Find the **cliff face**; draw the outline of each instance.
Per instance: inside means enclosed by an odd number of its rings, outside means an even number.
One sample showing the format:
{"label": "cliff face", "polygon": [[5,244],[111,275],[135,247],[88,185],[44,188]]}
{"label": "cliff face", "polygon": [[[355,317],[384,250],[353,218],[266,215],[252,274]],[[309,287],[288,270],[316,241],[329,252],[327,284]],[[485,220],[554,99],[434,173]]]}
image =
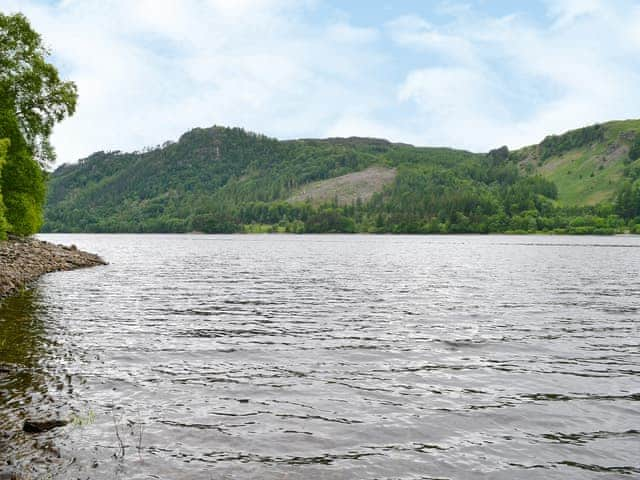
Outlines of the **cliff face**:
{"label": "cliff face", "polygon": [[11,238],[7,241],[0,241],[0,299],[16,292],[46,273],[96,266],[107,264],[99,256],[78,250],[75,246],[65,246],[57,245],[31,238]]}

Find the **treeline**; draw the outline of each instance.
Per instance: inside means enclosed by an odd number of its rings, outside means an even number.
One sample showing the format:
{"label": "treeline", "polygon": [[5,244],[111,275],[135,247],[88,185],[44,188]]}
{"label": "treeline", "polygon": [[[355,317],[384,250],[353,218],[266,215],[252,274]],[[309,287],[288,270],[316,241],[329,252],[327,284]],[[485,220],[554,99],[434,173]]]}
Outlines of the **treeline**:
{"label": "treeline", "polygon": [[[60,231],[108,233],[181,233],[197,231],[205,233],[256,233],[279,232],[302,233],[487,233],[526,233],[611,234],[628,230],[640,234],[640,222],[632,221],[628,223],[614,211],[612,206],[585,207],[567,209],[549,205],[541,211],[537,209],[528,209],[509,215],[500,204],[488,203],[489,209],[482,211],[482,201],[467,215],[460,211],[421,216],[416,210],[410,214],[401,211],[356,204],[343,206],[332,204],[316,206],[309,203],[295,204],[280,202],[254,202],[245,204],[234,209],[198,213],[186,218],[178,218],[164,215],[139,220],[103,221],[65,229]],[[467,198],[468,205],[475,205]]]}
{"label": "treeline", "polygon": [[603,140],[605,135],[605,129],[603,125],[597,124],[568,132],[562,135],[551,135],[546,137],[539,145],[539,153],[540,159],[544,161],[550,157],[564,153],[576,148],[590,145]]}
{"label": "treeline", "polygon": [[54,124],[74,112],[76,101],[76,89],[74,83],[61,81],[56,69],[45,60],[49,54],[40,37],[30,26],[28,21],[22,14],[8,15],[0,14],[0,239],[5,238],[7,233],[18,235],[29,235],[38,231],[43,222],[43,211],[45,199],[45,168],[54,158],[54,152],[49,140]]}

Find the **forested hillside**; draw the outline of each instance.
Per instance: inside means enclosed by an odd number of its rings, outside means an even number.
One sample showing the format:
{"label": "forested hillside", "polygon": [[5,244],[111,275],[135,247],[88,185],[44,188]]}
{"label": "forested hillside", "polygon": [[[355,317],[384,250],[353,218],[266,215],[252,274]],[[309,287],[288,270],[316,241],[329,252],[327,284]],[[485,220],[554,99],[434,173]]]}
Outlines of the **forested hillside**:
{"label": "forested hillside", "polygon": [[62,165],[51,175],[44,231],[99,232],[238,232],[242,231],[443,233],[454,232],[525,232],[608,233],[637,230],[635,218],[639,214],[640,190],[638,181],[640,141],[636,132],[637,122],[616,122],[549,137],[538,145],[510,153],[505,147],[483,154],[444,148],[424,148],[367,138],[280,141],[235,128],[216,127],[191,130],[176,142],[134,153],[99,152],[73,165]]}

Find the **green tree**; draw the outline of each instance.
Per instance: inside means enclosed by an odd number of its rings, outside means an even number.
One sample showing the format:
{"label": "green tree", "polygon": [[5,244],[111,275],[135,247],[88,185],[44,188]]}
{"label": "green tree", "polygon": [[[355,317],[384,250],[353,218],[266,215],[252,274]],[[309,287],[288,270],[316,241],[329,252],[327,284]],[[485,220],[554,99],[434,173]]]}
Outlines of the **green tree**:
{"label": "green tree", "polygon": [[633,184],[627,181],[623,184],[618,193],[616,200],[616,209],[618,214],[624,218],[630,219],[640,215],[640,183]]}
{"label": "green tree", "polygon": [[[6,238],[6,233],[9,228],[5,215],[6,209],[3,200],[1,186],[1,181],[0,183],[0,240]],[[2,177],[2,170],[4,165],[6,161],[6,155],[8,150],[9,144],[9,139],[0,139],[0,181]]]}
{"label": "green tree", "polygon": [[6,15],[0,13],[0,138],[6,138],[10,140],[0,182],[0,188],[6,209],[5,216],[8,223],[7,230],[20,235],[28,235],[36,232],[42,223],[45,189],[43,168],[55,159],[54,151],[49,140],[54,125],[75,111],[77,96],[75,85],[71,82],[62,81],[55,67],[46,60],[50,53],[44,46],[40,35],[32,29],[26,17],[22,14]]}
{"label": "green tree", "polygon": [[43,43],[40,35],[32,29],[27,18],[23,14],[5,15],[0,12],[0,97],[4,108],[9,108],[14,112],[23,135],[31,152],[41,165],[53,162],[55,155],[49,140],[54,124],[75,113],[77,98],[77,90],[74,82],[62,81],[56,68],[46,60],[50,53]]}
{"label": "green tree", "polygon": [[629,160],[634,161],[640,158],[640,136],[637,136],[635,140],[631,146],[629,152]]}

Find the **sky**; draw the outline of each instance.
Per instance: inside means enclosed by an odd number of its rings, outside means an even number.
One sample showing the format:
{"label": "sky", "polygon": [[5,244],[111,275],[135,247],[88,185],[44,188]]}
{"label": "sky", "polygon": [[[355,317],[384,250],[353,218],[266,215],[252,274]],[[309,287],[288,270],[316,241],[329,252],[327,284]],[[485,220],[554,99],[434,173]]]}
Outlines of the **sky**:
{"label": "sky", "polygon": [[61,163],[72,163],[98,150],[134,151],[175,139],[192,128],[216,125],[235,126],[281,139],[338,136],[371,136],[423,146],[449,146],[482,152],[506,144],[511,149],[538,142],[546,135],[608,120],[640,117],[640,0],[467,0],[348,0],[0,0],[0,12],[24,12],[52,51],[51,59],[65,78],[76,82],[80,94],[77,113],[57,126],[52,139]]}

